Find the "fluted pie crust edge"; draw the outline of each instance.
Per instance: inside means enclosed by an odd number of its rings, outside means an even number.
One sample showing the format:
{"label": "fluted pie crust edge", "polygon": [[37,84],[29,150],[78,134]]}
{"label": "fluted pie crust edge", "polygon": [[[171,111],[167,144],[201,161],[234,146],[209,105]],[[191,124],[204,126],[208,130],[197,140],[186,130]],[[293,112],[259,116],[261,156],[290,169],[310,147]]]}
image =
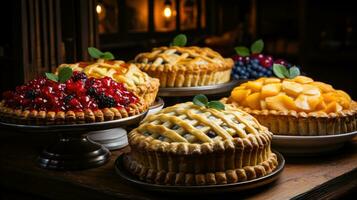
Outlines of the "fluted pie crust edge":
{"label": "fluted pie crust edge", "polygon": [[20,124],[39,125],[66,124],[74,124],[89,123],[107,121],[114,120],[136,115],[142,113],[147,109],[147,105],[144,103],[133,103],[128,106],[128,109],[107,108],[95,110],[87,109],[83,111],[60,111],[56,112],[52,111],[48,111],[26,110],[9,108],[4,105],[4,101],[0,101],[0,120],[4,122]]}
{"label": "fluted pie crust edge", "polygon": [[[232,61],[232,65],[228,64],[227,67],[221,68],[216,67],[216,71],[211,69],[214,68],[215,64],[200,65],[191,66],[185,69],[176,68],[175,66],[168,65],[164,65],[154,66],[151,64],[147,64],[135,63],[139,68],[149,74],[149,76],[156,78],[160,80],[160,87],[189,87],[209,85],[219,84],[229,82],[231,74],[231,69],[233,65]],[[207,65],[212,65],[212,67],[207,67]]]}
{"label": "fluted pie crust edge", "polygon": [[221,101],[230,105],[233,107],[238,108],[250,114],[258,120],[260,124],[266,127],[275,134],[280,135],[314,136],[323,135],[333,135],[345,133],[352,132],[357,130],[357,102],[353,101],[351,104],[351,108],[347,110],[343,110],[335,113],[315,112],[308,113],[304,112],[288,111],[262,110],[253,110],[247,107],[243,107],[234,102],[229,102],[227,98],[223,98]]}
{"label": "fluted pie crust edge", "polygon": [[217,141],[210,143],[196,144],[177,142],[171,143],[165,142],[141,135],[134,130],[129,135],[129,141],[131,148],[131,153],[124,155],[124,165],[127,170],[140,179],[150,183],[166,185],[209,185],[233,183],[249,180],[264,176],[272,172],[278,166],[277,156],[270,150],[272,135],[268,130],[258,135],[249,134],[247,138],[234,138],[233,140]]}

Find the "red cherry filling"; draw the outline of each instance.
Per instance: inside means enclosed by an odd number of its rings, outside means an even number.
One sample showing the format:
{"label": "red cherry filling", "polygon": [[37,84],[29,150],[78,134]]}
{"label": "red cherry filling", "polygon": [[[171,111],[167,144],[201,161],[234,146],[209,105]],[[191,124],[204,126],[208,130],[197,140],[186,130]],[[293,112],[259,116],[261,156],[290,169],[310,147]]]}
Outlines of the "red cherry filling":
{"label": "red cherry filling", "polygon": [[64,83],[60,83],[41,77],[33,80],[24,85],[16,87],[16,91],[7,91],[3,93],[3,98],[7,106],[12,108],[32,110],[57,111],[67,111],[69,110],[80,111],[84,109],[100,109],[108,107],[125,108],[130,104],[138,102],[138,98],[132,93],[126,90],[123,84],[115,82],[112,78],[106,77],[100,79],[92,78],[88,78],[84,73],[78,72],[74,72],[71,78]]}

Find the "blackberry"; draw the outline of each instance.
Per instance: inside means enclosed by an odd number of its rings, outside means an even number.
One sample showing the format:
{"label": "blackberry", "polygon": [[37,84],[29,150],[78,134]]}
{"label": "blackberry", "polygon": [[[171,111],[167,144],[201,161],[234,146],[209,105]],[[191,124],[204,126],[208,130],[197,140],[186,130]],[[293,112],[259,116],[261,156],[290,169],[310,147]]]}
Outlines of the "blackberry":
{"label": "blackberry", "polygon": [[25,92],[25,98],[30,99],[35,99],[37,94],[35,90],[29,90]]}
{"label": "blackberry", "polygon": [[99,109],[100,108],[108,108],[115,107],[116,103],[116,100],[115,102],[114,98],[104,95],[106,94],[102,94],[100,95],[99,95],[97,99]]}
{"label": "blackberry", "polygon": [[87,94],[93,97],[97,97],[97,92],[96,88],[92,87],[91,87],[87,90]]}
{"label": "blackberry", "polygon": [[82,72],[75,72],[72,77],[73,80],[75,81],[82,80],[86,80],[87,78],[86,74]]}
{"label": "blackberry", "polygon": [[72,98],[73,100],[74,96],[75,95],[68,95],[64,97],[64,101],[65,103],[69,103]]}

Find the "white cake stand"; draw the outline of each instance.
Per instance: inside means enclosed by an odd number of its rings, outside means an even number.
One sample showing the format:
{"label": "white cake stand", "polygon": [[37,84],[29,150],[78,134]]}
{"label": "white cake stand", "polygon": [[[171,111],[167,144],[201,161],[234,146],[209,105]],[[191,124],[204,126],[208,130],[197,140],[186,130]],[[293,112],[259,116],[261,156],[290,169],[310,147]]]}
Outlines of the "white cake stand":
{"label": "white cake stand", "polygon": [[[93,141],[99,143],[104,146],[110,150],[114,150],[122,148],[128,145],[127,130],[126,132],[125,127],[119,127],[121,128],[116,128],[104,130],[92,131],[88,134],[88,138]],[[164,102],[159,96],[156,100],[150,108],[149,107],[148,113],[146,116],[157,113],[158,112],[164,107]]]}

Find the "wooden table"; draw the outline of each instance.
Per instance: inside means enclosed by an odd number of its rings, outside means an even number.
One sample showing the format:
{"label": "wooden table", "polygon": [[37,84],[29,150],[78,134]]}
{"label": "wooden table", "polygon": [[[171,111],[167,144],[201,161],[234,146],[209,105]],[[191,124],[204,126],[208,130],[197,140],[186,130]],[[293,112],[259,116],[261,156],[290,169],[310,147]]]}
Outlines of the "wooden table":
{"label": "wooden table", "polygon": [[[129,185],[115,174],[113,164],[117,156],[121,154],[124,150],[114,151],[112,154],[111,160],[105,165],[98,168],[79,171],[54,171],[38,168],[35,163],[36,157],[51,138],[45,135],[31,135],[23,133],[12,133],[2,130],[0,132],[0,190],[0,199],[13,196],[22,195],[19,199],[119,199],[182,199],[183,197],[174,197],[168,194],[161,194],[143,191],[138,188]],[[332,155],[309,158],[308,157],[298,159],[286,158],[287,162],[286,166],[279,179],[275,182],[269,185],[243,194],[239,194],[239,198],[250,199],[309,199],[336,198],[342,195],[355,195],[357,190],[357,137],[356,139],[337,152]],[[205,199],[223,199],[230,194],[224,194],[208,195],[203,194],[198,198]]]}

